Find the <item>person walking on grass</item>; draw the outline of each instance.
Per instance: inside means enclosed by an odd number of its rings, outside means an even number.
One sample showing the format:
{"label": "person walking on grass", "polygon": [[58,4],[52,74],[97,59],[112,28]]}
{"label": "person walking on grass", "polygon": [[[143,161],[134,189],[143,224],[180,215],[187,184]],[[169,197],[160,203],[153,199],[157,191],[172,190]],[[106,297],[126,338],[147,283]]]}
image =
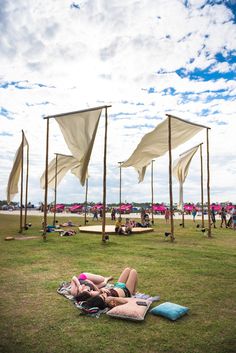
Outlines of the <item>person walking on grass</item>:
{"label": "person walking on grass", "polygon": [[166,208],[165,213],[165,220],[167,224],[169,221],[170,216],[170,212],[169,208]]}
{"label": "person walking on grass", "polygon": [[232,226],[233,230],[236,230],[236,210],[235,206],[232,210],[231,215],[232,213]]}
{"label": "person walking on grass", "polygon": [[225,224],[225,227],[228,228],[227,223],[227,213],[225,208],[223,207],[222,206],[221,213],[221,223],[220,227],[222,228],[223,224]]}
{"label": "person walking on grass", "polygon": [[197,211],[195,207],[194,206],[192,212],[193,222],[195,222],[196,214],[197,216]]}
{"label": "person walking on grass", "polygon": [[97,220],[98,222],[98,213],[97,209],[94,209],[93,214],[93,220]]}
{"label": "person walking on grass", "polygon": [[212,207],[211,212],[211,216],[212,224],[214,227],[215,229],[216,227],[216,222],[215,211],[214,207]]}
{"label": "person walking on grass", "polygon": [[115,222],[116,218],[116,212],[115,208],[112,208],[111,211],[111,220],[114,220]]}

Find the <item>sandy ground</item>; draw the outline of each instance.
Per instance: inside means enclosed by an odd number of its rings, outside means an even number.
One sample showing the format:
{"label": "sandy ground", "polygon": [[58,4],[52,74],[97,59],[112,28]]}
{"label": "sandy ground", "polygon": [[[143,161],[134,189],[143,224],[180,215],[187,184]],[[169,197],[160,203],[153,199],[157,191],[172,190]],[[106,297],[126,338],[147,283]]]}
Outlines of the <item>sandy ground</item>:
{"label": "sandy ground", "polygon": [[[69,219],[75,217],[83,217],[84,213],[79,214],[62,212],[63,213],[58,213],[57,212],[56,217],[64,217]],[[28,216],[39,216],[43,218],[44,215],[43,212],[36,210],[28,210],[27,213]],[[19,210],[9,211],[11,210],[7,211],[0,210],[0,214],[11,215],[19,215],[20,211]],[[140,218],[140,214],[138,213],[129,213],[131,214],[126,214],[122,215],[122,218]],[[164,215],[154,215],[155,220],[156,219],[164,219]],[[174,219],[182,219],[181,215],[175,212]],[[185,215],[185,219],[192,219],[192,215]],[[197,215],[196,217],[196,221],[201,219],[201,215]],[[110,218],[110,212],[106,213],[106,218]],[[49,211],[48,215],[49,217],[55,215]],[[87,216],[88,218],[93,217],[93,216],[90,212]],[[205,215],[205,220],[207,217],[207,215]],[[23,209],[23,213],[24,215],[24,211]],[[150,217],[151,219],[151,214]]]}

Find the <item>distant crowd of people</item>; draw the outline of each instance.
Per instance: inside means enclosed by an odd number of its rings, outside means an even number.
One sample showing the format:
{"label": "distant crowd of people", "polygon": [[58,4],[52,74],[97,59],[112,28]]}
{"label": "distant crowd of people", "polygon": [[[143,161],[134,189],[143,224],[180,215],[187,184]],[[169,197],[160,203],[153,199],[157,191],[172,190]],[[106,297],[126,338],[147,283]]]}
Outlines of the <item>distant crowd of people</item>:
{"label": "distant crowd of people", "polygon": [[[228,213],[225,207],[222,207],[220,212],[219,213],[219,214],[221,221],[220,225],[221,229],[224,225],[225,228],[234,228],[232,229],[236,230],[236,209],[234,206]],[[211,213],[211,218],[212,224],[216,229],[216,215],[218,212],[216,212],[214,206],[212,206]]]}
{"label": "distant crowd of people", "polygon": [[[211,217],[211,224],[215,229],[216,227],[216,216],[219,215],[221,221],[220,225],[221,229],[222,227],[229,228],[233,228],[235,231],[236,229],[236,209],[234,206],[228,213],[225,207],[222,207],[220,211],[216,211],[215,207],[213,206],[212,205],[210,213]],[[195,222],[196,217],[197,213],[197,209],[194,207],[192,211],[193,222]]]}
{"label": "distant crowd of people", "polygon": [[[142,207],[140,211],[140,215],[141,221],[137,222],[126,217],[126,222],[122,223],[121,215],[120,214],[117,220],[116,219],[116,212],[115,208],[112,208],[111,213],[111,220],[115,221],[117,222],[115,224],[116,228],[116,232],[120,234],[131,234],[133,227],[151,227],[151,223],[148,212]],[[214,205],[211,208],[211,218],[212,226],[216,229],[216,215],[218,214],[221,220],[220,227],[231,228],[236,229],[236,209],[234,206],[228,213],[225,207],[222,207],[220,211],[215,210]],[[169,222],[171,213],[169,208],[166,208],[164,215],[165,222],[167,223]],[[195,223],[198,210],[194,206],[191,213],[193,221]]]}
{"label": "distant crowd of people", "polygon": [[[115,227],[116,233],[121,234],[131,234],[134,227],[140,227],[144,228],[153,226],[149,215],[150,211],[143,208],[140,209],[140,221],[136,221],[126,217],[125,222],[122,221],[121,213],[120,215],[119,209],[116,209],[113,207],[110,212],[111,220],[115,222]],[[211,208],[211,218],[212,226],[216,229],[216,216],[219,215],[221,222],[219,227],[232,228],[236,231],[236,207],[234,206],[231,210],[227,212],[226,208],[222,207],[220,211],[215,209],[213,205]],[[103,209],[101,208],[99,209],[95,208],[91,211],[93,215],[92,220],[95,221],[102,220],[103,216]],[[166,223],[169,223],[171,215],[171,212],[169,208],[166,208],[163,214]],[[194,206],[191,212],[193,222],[195,222],[198,211]],[[174,211],[173,214],[174,217]]]}
{"label": "distant crowd of people", "polygon": [[[216,227],[216,216],[219,215],[221,221],[220,225],[221,229],[224,225],[225,228],[233,228],[235,231],[236,229],[236,209],[234,206],[228,213],[225,207],[222,207],[220,211],[216,211],[215,207],[213,206],[212,205],[210,213],[211,217],[211,224],[215,229]],[[192,212],[193,222],[195,222],[195,217],[196,219],[197,212],[196,208],[193,208]]]}

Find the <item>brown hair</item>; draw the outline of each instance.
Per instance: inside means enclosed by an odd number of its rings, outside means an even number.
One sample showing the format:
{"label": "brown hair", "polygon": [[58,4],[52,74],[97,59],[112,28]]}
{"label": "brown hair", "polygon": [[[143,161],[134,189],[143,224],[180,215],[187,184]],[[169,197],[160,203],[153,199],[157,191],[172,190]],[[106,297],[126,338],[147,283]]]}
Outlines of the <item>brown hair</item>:
{"label": "brown hair", "polygon": [[97,307],[102,310],[106,308],[107,306],[104,300],[98,295],[97,296],[91,297],[85,302],[87,303],[84,303],[86,308],[90,308]]}
{"label": "brown hair", "polygon": [[89,299],[90,297],[91,299],[91,296],[89,292],[85,291],[84,291],[80,293],[75,297],[78,302],[83,301],[85,301]]}

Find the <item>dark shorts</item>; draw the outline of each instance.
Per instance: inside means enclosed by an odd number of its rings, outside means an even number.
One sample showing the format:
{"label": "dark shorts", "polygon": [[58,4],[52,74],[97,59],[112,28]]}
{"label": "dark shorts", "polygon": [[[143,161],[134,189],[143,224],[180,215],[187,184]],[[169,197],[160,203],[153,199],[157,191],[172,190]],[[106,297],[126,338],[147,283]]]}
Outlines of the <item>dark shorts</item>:
{"label": "dark shorts", "polygon": [[122,288],[125,294],[125,297],[131,297],[131,294],[128,288],[126,287],[124,288]]}

